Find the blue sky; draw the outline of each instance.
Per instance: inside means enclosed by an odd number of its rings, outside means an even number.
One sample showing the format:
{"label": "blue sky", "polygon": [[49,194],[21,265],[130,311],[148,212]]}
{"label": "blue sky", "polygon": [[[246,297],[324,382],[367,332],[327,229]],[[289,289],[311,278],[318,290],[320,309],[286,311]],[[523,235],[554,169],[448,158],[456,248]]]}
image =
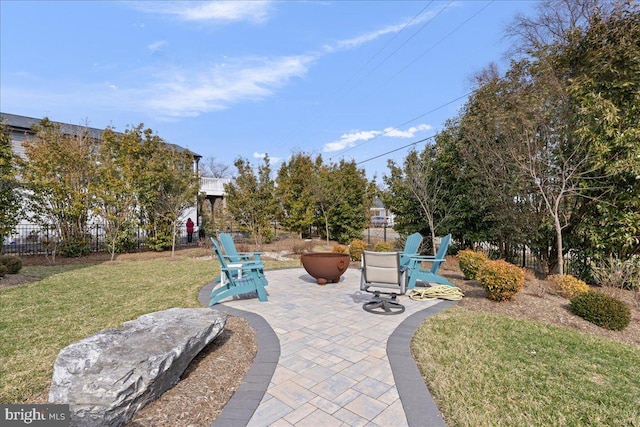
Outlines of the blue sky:
{"label": "blue sky", "polygon": [[438,133],[447,119],[455,116],[472,86],[471,77],[492,62],[506,64],[505,53],[512,42],[503,31],[517,12],[532,14],[536,2],[518,1],[293,1],[192,2],[22,1],[0,1],[0,111],[99,128],[111,126],[120,131],[142,123],[166,140],[227,165],[242,156],[256,166],[267,152],[275,171],[294,151],[322,155],[325,161],[354,160],[372,177],[387,174],[387,158],[400,163],[412,146],[421,149],[425,143],[412,144]]}

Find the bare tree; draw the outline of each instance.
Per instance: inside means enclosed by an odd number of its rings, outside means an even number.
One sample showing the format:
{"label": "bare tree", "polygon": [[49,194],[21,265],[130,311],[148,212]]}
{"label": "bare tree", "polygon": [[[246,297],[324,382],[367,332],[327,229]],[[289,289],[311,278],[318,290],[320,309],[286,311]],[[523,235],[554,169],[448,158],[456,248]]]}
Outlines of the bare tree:
{"label": "bare tree", "polygon": [[563,45],[568,42],[571,33],[577,30],[583,31],[592,16],[599,11],[609,11],[615,7],[613,2],[604,2],[600,0],[545,0],[537,4],[537,13],[531,16],[517,14],[512,24],[508,25],[506,31],[508,36],[518,39],[511,53],[530,54],[544,47],[550,47],[556,45]]}
{"label": "bare tree", "polygon": [[435,233],[435,219],[441,209],[443,201],[440,196],[442,192],[442,183],[435,169],[435,148],[432,146],[426,146],[422,153],[418,153],[415,151],[410,152],[405,159],[404,163],[405,167],[405,185],[410,193],[420,206],[425,217],[428,223],[431,235],[433,255],[436,256]]}
{"label": "bare tree", "polygon": [[217,161],[215,157],[205,157],[200,164],[200,175],[205,177],[222,178],[232,178],[233,172],[231,166]]}

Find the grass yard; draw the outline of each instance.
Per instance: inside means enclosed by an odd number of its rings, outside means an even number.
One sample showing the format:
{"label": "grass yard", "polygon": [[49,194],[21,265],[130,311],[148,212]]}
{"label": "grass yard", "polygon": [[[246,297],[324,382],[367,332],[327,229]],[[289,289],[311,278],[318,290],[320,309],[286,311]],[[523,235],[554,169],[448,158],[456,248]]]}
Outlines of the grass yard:
{"label": "grass yard", "polygon": [[31,402],[46,389],[51,377],[53,364],[61,348],[105,328],[121,326],[124,321],[131,320],[143,314],[173,307],[198,307],[197,291],[214,276],[215,263],[183,258],[176,258],[172,260],[162,259],[93,265],[76,265],[45,267],[25,267],[22,273],[44,277],[41,281],[4,290],[0,294],[2,309],[0,316],[1,328],[2,385],[0,399],[4,403],[16,403]]}
{"label": "grass yard", "polygon": [[[46,402],[47,397],[45,393],[51,378],[54,362],[60,350],[70,344],[105,328],[121,326],[123,322],[134,319],[143,314],[175,307],[200,307],[197,297],[199,290],[219,273],[219,264],[211,260],[179,256],[174,258],[160,258],[120,262],[110,262],[94,265],[25,266],[20,273],[41,278],[38,282],[18,286],[0,291],[0,375],[2,382],[0,389],[0,403],[23,403]],[[277,263],[266,263],[266,268],[273,268]]]}
{"label": "grass yard", "polygon": [[[640,347],[541,322],[515,318],[490,312],[467,309],[462,305],[427,320],[413,337],[412,350],[428,385],[449,426],[498,426],[543,425],[566,426],[640,426]],[[178,256],[85,264],[46,266],[24,266],[22,273],[42,280],[0,290],[0,403],[45,403],[55,360],[59,351],[67,345],[105,328],[116,327],[143,314],[173,307],[198,307],[197,294],[202,287],[220,273],[218,263],[201,257]],[[299,266],[299,260],[281,262],[267,261],[267,269]],[[465,298],[467,304],[477,304],[485,298],[474,298],[470,289]]]}
{"label": "grass yard", "polygon": [[546,324],[460,308],[455,308],[427,320],[419,329],[412,341],[412,350],[430,390],[449,426],[640,426],[640,348],[583,333]]}

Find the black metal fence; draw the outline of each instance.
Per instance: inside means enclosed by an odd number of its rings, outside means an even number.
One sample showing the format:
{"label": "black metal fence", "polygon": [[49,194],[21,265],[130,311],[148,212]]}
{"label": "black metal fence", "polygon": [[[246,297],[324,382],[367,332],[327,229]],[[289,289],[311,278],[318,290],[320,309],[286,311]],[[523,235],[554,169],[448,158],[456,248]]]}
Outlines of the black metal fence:
{"label": "black metal fence", "polygon": [[[44,227],[32,224],[24,224],[16,227],[13,233],[4,237],[3,245],[4,253],[20,255],[30,255],[51,253],[54,243],[59,243],[57,240],[57,235],[53,226]],[[87,238],[91,252],[107,252],[104,225],[97,223],[89,226],[87,230]],[[176,237],[176,246],[198,246],[200,241],[197,229],[193,234],[190,239],[186,230],[186,226],[182,224]],[[144,230],[138,229],[134,236],[135,244],[134,250],[146,250],[146,234]]]}
{"label": "black metal fence", "polygon": [[[543,273],[548,273],[548,266],[544,260],[543,260],[526,246],[518,246],[513,252],[511,258],[506,260],[514,264],[529,269]],[[479,243],[476,248],[484,253],[491,258],[494,258],[498,251],[497,246],[485,242],[483,243]],[[573,274],[572,269],[574,266],[572,262],[572,256],[570,251],[569,253],[564,255],[564,259],[563,270],[565,274]]]}

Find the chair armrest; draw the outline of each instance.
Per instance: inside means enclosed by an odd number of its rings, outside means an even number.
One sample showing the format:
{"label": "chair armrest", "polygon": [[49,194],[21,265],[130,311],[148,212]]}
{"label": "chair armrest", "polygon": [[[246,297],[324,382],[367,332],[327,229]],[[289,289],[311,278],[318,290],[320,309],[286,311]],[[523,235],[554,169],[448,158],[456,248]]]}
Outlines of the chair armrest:
{"label": "chair armrest", "polygon": [[241,258],[243,258],[248,259],[253,258],[257,261],[260,261],[260,255],[264,252],[238,252],[238,256]]}
{"label": "chair armrest", "polygon": [[264,268],[264,264],[259,260],[247,260],[233,261],[229,259],[226,255],[224,255],[225,261],[230,268],[236,269],[241,267],[230,267],[233,265],[241,265],[243,269],[258,268]]}
{"label": "chair armrest", "polygon": [[423,256],[417,255],[419,256],[411,256],[407,263],[407,267],[411,270],[416,268],[420,268],[421,262],[443,263],[447,261],[443,258],[436,258],[433,256]]}
{"label": "chair armrest", "polygon": [[437,261],[446,262],[446,258],[437,258],[433,256],[413,255],[409,257],[413,262],[413,260],[426,261],[432,261],[430,262]]}

